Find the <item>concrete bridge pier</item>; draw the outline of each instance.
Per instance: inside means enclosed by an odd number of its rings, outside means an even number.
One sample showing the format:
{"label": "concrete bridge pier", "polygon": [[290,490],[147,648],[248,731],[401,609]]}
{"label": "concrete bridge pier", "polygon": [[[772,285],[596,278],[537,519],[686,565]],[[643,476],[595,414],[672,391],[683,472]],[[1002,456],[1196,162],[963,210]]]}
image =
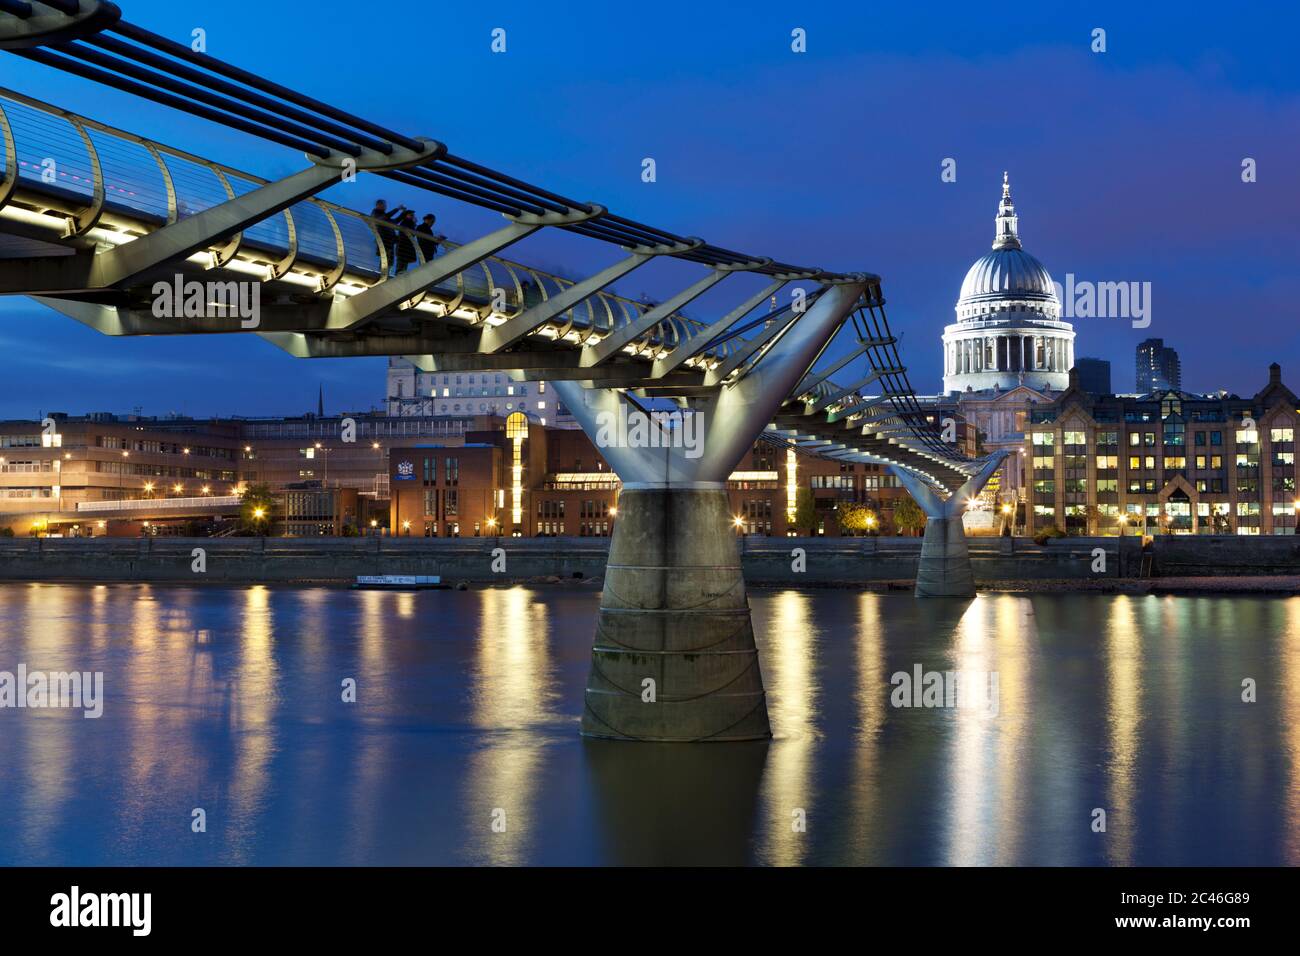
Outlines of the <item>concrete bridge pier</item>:
{"label": "concrete bridge pier", "polygon": [[758,363],[709,394],[679,401],[676,410],[650,412],[618,389],[585,387],[577,381],[556,381],[552,385],[622,481],[594,643],[581,727],[584,736],[629,740],[674,742],[763,740],[771,736],[765,694],[726,483],[731,472],[859,300],[866,283],[831,285]]}
{"label": "concrete bridge pier", "polygon": [[740,561],[725,485],[693,488],[626,488],[621,494],[604,583],[581,727],[586,736],[665,741],[724,741],[766,739],[770,734],[764,689]]}
{"label": "concrete bridge pier", "polygon": [[1004,460],[1006,453],[1002,452],[986,460],[978,472],[947,499],[943,499],[914,473],[902,468],[893,468],[894,472],[909,493],[926,514],[927,519],[917,571],[915,594],[917,598],[938,597],[974,597],[976,588],[962,520],[967,501],[979,493]]}

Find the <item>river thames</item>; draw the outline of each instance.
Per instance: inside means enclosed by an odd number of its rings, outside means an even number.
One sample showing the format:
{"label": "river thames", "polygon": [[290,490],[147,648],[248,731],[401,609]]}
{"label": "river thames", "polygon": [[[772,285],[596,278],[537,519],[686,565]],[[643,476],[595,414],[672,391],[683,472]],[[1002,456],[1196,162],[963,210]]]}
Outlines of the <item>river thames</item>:
{"label": "river thames", "polygon": [[[1194,865],[1300,863],[1300,597],[982,594],[973,601],[916,601],[910,595],[833,590],[753,590],[750,597],[774,733],[771,743],[662,745],[585,740],[577,734],[599,594],[590,586],[392,593],[305,588],[212,588],[0,584],[0,671],[102,671],[103,717],[66,709],[0,709],[0,864],[317,865],[392,864],[865,864]],[[893,676],[921,671],[994,676],[996,707],[898,707]],[[356,702],[343,700],[347,679],[356,680]],[[1253,682],[1255,702],[1243,702],[1243,681]],[[202,810],[207,831],[194,833],[195,811]]]}

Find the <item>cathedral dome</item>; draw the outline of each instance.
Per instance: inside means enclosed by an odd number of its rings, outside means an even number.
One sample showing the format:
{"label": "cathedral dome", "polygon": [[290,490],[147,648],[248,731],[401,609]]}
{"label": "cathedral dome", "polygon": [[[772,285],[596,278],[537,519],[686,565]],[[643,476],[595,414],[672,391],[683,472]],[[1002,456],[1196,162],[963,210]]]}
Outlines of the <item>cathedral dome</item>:
{"label": "cathedral dome", "polygon": [[996,309],[1001,302],[1038,303],[1054,318],[1060,313],[1052,277],[1039,260],[1022,249],[1018,234],[1018,218],[1011,198],[1008,178],[1004,172],[1003,192],[996,219],[996,235],[991,252],[984,255],[970,267],[962,284],[956,310],[959,319],[972,317]]}
{"label": "cathedral dome", "polygon": [[1051,275],[1037,258],[1023,250],[1018,233],[1018,219],[1011,196],[1008,176],[1004,173],[993,247],[967,270],[955,308],[956,322],[944,328],[944,393],[1013,388],[1020,383],[1039,390],[1063,390],[1068,383],[1068,372],[1073,364],[1074,331],[1069,322],[1060,320],[1061,308]]}
{"label": "cathedral dome", "polygon": [[969,269],[962,284],[958,306],[972,305],[994,299],[1008,298],[1038,300],[1056,300],[1052,278],[1040,261],[1019,247],[994,250],[978,259]]}

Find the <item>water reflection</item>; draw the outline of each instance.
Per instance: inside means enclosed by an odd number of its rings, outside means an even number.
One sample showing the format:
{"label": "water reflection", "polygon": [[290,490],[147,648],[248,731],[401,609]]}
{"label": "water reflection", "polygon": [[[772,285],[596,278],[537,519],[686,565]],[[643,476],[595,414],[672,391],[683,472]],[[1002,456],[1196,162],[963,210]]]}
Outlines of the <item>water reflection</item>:
{"label": "water reflection", "polygon": [[813,768],[817,746],[819,689],[816,674],[815,644],[817,636],[811,614],[811,594],[787,589],[773,595],[768,620],[769,630],[762,660],[770,719],[776,743],[768,758],[769,766],[762,785],[766,812],[762,854],[763,861],[781,866],[802,863],[808,850],[807,823],[815,818],[818,810]]}
{"label": "water reflection", "polygon": [[[56,710],[0,711],[0,864],[409,864],[413,863],[1158,864],[1300,863],[1300,598],[989,594],[968,602],[919,602],[906,595],[837,591],[755,590],[751,602],[775,737],[770,743],[680,745],[584,741],[576,734],[599,594],[591,590],[510,588],[402,594],[283,588],[205,589],[0,584],[0,668],[103,670],[106,701],[102,720]],[[897,708],[890,705],[891,675],[919,664],[927,670],[998,674],[997,715],[974,708]],[[189,832],[194,807],[207,811],[208,833]],[[1107,809],[1107,833],[1090,830],[1094,807]],[[1245,677],[1258,682],[1256,704],[1240,699]],[[355,704],[342,700],[342,680],[358,684]],[[792,827],[796,810],[806,815],[806,832]]]}
{"label": "water reflection", "polygon": [[477,639],[477,657],[473,672],[472,723],[484,733],[483,742],[470,757],[467,778],[467,802],[464,832],[474,858],[497,866],[525,863],[538,823],[535,806],[544,751],[528,732],[531,725],[552,719],[550,708],[556,698],[550,666],[550,625],[547,605],[534,600],[533,592],[522,587],[479,591],[481,629]]}
{"label": "water reflection", "polygon": [[1285,811],[1285,864],[1300,865],[1300,597],[1291,597],[1285,600],[1282,611],[1283,622],[1278,664],[1280,701],[1279,711],[1274,719],[1287,765]]}
{"label": "water reflection", "polygon": [[1109,863],[1122,865],[1133,864],[1137,833],[1138,765],[1142,698],[1141,643],[1135,608],[1136,599],[1126,595],[1118,595],[1113,603],[1105,641],[1107,681],[1106,696],[1106,715],[1110,753],[1105,768],[1110,837],[1106,842]]}

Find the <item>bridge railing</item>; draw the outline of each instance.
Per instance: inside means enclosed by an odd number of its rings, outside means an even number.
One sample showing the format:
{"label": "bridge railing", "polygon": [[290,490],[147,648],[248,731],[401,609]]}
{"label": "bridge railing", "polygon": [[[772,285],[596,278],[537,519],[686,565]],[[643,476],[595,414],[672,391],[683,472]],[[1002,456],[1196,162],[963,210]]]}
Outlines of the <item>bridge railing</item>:
{"label": "bridge railing", "polygon": [[209,508],[226,508],[239,506],[243,500],[240,496],[212,496],[173,498],[126,499],[106,501],[81,501],[76,503],[77,513],[96,514],[107,514],[144,511],[185,510],[202,507]]}
{"label": "bridge railing", "polygon": [[[146,233],[256,189],[268,182],[261,177],[66,111],[13,90],[0,88],[0,210],[19,201],[67,216],[69,233],[85,233],[99,225],[131,236]],[[358,292],[387,278],[393,270],[391,238],[413,253],[412,267],[424,262],[430,236],[322,199],[312,197],[245,229],[231,254],[267,270],[269,278],[282,278],[291,270],[322,291]],[[499,304],[499,318],[508,319],[574,285],[571,280],[495,255],[462,271],[418,298],[416,307],[437,313],[430,300],[438,300],[441,310],[475,322],[485,322]],[[601,335],[636,320],[652,306],[603,290],[567,310],[555,324],[556,337]],[[675,313],[637,341],[639,348],[670,347],[705,326],[700,322]],[[722,358],[744,343],[726,342],[712,351]],[[445,238],[438,244],[440,253],[457,248],[460,244]]]}

